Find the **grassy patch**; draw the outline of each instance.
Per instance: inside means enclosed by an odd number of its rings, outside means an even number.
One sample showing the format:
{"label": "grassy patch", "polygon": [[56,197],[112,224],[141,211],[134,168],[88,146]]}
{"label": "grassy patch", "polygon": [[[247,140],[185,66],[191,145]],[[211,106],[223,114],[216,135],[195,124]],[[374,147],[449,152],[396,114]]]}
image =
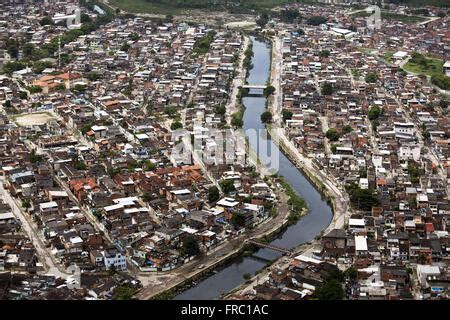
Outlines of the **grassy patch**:
{"label": "grassy patch", "polygon": [[365,54],[371,54],[374,49],[368,48],[358,48],[359,51]]}
{"label": "grassy patch", "polygon": [[388,62],[393,63],[393,58],[392,60],[394,52],[390,51],[388,51],[384,54],[383,59],[386,60]]}
{"label": "grassy patch", "polygon": [[425,57],[420,62],[412,58],[403,67],[406,71],[418,74],[429,75],[431,76],[435,74],[441,74],[443,69],[444,61],[437,59]]}
{"label": "grassy patch", "polygon": [[289,197],[288,204],[292,206],[292,210],[288,217],[288,224],[290,225],[294,224],[301,218],[303,210],[307,208],[306,202],[297,194],[288,182],[284,178],[280,178],[280,182],[283,188],[285,189],[286,193]]}
{"label": "grassy patch", "polygon": [[392,13],[382,12],[381,17],[388,20],[394,20],[399,21],[405,23],[417,23],[422,22],[427,20],[426,18],[419,16],[414,16]]}
{"label": "grassy patch", "polygon": [[111,0],[110,2],[112,6],[116,7],[127,12],[136,13],[162,14],[181,14],[183,9],[175,6],[171,6],[167,3],[158,3],[152,2],[145,0],[132,0],[134,1],[126,0]]}

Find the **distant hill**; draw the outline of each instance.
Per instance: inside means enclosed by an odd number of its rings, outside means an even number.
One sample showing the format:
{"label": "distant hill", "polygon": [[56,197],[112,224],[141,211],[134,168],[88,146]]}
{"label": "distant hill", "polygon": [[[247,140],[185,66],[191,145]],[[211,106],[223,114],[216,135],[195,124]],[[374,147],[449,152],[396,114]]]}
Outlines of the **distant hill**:
{"label": "distant hill", "polygon": [[[218,11],[222,11],[226,10],[232,13],[250,13],[255,10],[266,9],[285,4],[294,3],[312,3],[316,0],[108,0],[114,6],[129,12],[140,13],[175,14],[180,13],[186,10],[192,10],[196,9]],[[432,6],[450,7],[450,0],[386,0],[385,2],[415,6],[434,5]]]}
{"label": "distant hill", "polygon": [[388,0],[389,3],[397,4],[399,5],[420,6],[425,6],[430,5],[428,6],[446,7],[450,7],[450,1],[448,0]]}
{"label": "distant hill", "polygon": [[313,3],[315,0],[109,0],[109,3],[124,10],[132,12],[149,13],[159,13],[172,14],[180,13],[181,11],[198,9],[216,11],[223,11],[225,10],[234,13],[250,13],[254,10],[265,9],[271,8],[276,6],[290,3],[303,2]]}

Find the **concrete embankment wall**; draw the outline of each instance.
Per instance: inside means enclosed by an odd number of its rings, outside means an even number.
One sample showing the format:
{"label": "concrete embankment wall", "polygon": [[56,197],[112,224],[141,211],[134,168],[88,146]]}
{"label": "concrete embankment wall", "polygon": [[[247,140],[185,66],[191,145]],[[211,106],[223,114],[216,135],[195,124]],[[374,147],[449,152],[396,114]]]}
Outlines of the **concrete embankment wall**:
{"label": "concrete embankment wall", "polygon": [[[221,267],[225,267],[232,263],[237,259],[245,256],[250,249],[254,252],[259,248],[252,245],[245,245],[244,241],[241,246],[228,254],[211,265],[200,270],[188,278],[183,280],[167,289],[150,297],[149,299],[171,299],[178,294],[188,289],[192,286],[192,283],[203,279],[209,277],[213,271]],[[277,227],[259,236],[252,237],[253,240],[264,242],[270,242],[273,240],[288,227],[287,215],[281,224]]]}
{"label": "concrete embankment wall", "polygon": [[[301,171],[303,175],[307,178],[320,194],[328,200],[331,204],[331,208],[334,216],[335,213],[336,205],[334,194],[333,196],[326,186],[311,172],[299,163],[295,156],[292,155],[288,147],[280,139],[276,139],[279,141],[272,140],[282,151],[287,158],[295,165],[297,169]],[[268,135],[272,137],[272,128],[268,125]]]}

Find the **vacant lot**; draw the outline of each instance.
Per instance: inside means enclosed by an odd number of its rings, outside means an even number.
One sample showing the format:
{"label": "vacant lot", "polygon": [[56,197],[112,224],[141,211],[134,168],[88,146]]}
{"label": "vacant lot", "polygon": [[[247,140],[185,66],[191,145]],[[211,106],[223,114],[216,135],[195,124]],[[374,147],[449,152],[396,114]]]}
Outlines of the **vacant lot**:
{"label": "vacant lot", "polygon": [[430,76],[437,73],[440,74],[442,73],[443,67],[444,62],[441,60],[427,57],[423,57],[423,62],[419,62],[413,59],[410,59],[408,63],[404,65],[405,66],[403,68],[407,71],[418,74],[430,75]]}
{"label": "vacant lot", "polygon": [[256,26],[256,23],[252,21],[237,21],[235,22],[231,22],[226,24],[225,26],[231,28],[252,28]]}
{"label": "vacant lot", "polygon": [[19,125],[21,126],[40,125],[44,124],[55,118],[50,113],[46,112],[41,113],[25,114],[21,114],[16,116],[15,115],[13,120]]}

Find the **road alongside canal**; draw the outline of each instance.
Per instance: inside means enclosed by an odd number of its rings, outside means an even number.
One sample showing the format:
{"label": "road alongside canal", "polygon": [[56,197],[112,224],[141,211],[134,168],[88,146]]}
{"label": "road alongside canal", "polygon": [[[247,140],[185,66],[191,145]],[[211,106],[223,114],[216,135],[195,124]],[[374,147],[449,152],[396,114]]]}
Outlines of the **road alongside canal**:
{"label": "road alongside canal", "polygon": [[[312,184],[278,148],[269,138],[258,135],[264,141],[250,141],[251,146],[255,151],[261,143],[266,144],[265,149],[272,150],[279,153],[279,169],[278,174],[284,176],[294,190],[307,202],[309,213],[294,225],[290,226],[281,236],[273,241],[273,245],[290,249],[311,241],[329,225],[333,216],[332,210],[327,201],[315,188]],[[273,261],[280,257],[280,253],[266,249],[259,249],[254,256],[240,258],[235,262],[219,271],[215,274],[203,280],[195,286],[174,297],[178,300],[191,299],[195,300],[218,299],[224,294],[245,282],[244,274],[254,274],[266,266],[265,260]],[[253,66],[246,81],[251,84],[265,85],[270,72],[270,46],[266,43],[252,37],[254,55],[252,59]],[[243,102],[245,108],[244,121],[244,129],[265,130],[265,126],[260,120],[260,116],[265,110],[266,99],[262,97],[244,97]]]}

